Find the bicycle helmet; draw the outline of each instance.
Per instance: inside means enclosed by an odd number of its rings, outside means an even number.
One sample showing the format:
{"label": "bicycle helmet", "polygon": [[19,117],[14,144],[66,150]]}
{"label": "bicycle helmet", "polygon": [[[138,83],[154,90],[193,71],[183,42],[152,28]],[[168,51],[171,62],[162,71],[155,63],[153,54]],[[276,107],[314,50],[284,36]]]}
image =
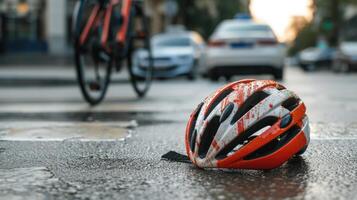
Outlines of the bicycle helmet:
{"label": "bicycle helmet", "polygon": [[280,166],[292,156],[302,154],[306,149],[310,141],[308,118],[305,113],[306,109],[305,105],[296,94],[288,90],[283,86],[276,82],[271,80],[261,80],[247,79],[231,83],[219,89],[200,104],[198,106],[191,115],[186,128],[186,132],[185,141],[187,154],[193,164],[200,168],[228,168],[251,169],[272,169]]}

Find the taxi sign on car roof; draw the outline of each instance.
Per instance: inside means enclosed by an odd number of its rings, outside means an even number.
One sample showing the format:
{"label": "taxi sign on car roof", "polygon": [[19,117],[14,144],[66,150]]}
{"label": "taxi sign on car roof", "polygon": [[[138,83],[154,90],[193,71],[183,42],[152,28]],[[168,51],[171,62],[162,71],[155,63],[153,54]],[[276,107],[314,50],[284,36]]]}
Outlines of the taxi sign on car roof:
{"label": "taxi sign on car roof", "polygon": [[245,13],[237,13],[234,17],[234,19],[245,20],[252,20],[252,18],[249,14]]}

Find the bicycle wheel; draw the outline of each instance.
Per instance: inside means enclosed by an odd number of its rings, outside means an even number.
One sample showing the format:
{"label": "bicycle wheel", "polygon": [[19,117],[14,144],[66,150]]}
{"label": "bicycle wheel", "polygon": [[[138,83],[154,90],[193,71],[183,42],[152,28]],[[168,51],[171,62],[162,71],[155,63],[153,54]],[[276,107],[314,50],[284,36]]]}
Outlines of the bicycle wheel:
{"label": "bicycle wheel", "polygon": [[85,100],[91,105],[95,105],[101,102],[105,96],[110,82],[111,73],[113,62],[112,56],[100,46],[100,38],[102,31],[102,22],[100,21],[91,27],[87,40],[82,44],[80,44],[80,36],[90,16],[90,14],[96,4],[88,1],[81,1],[81,4],[77,10],[77,13],[75,18],[75,59],[77,78],[81,92]]}
{"label": "bicycle wheel", "polygon": [[127,59],[127,64],[130,76],[131,83],[135,91],[139,97],[144,97],[147,92],[150,88],[153,77],[153,60],[150,41],[150,37],[147,18],[144,13],[141,7],[137,5],[135,5],[133,13],[134,13],[131,18],[130,27],[131,32],[129,32],[129,43]]}

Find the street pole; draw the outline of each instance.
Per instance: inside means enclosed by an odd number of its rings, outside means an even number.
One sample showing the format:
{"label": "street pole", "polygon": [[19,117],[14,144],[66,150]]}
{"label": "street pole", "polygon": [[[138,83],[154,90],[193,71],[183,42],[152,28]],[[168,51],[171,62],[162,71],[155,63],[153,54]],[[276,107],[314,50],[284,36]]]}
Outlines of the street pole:
{"label": "street pole", "polygon": [[174,0],[166,0],[164,3],[165,22],[165,29],[166,29],[171,25],[173,17],[176,16],[176,15],[178,11],[178,6],[176,1]]}
{"label": "street pole", "polygon": [[250,6],[251,0],[242,0],[240,1],[241,3],[241,8],[240,8],[242,12],[243,12],[250,15],[251,14],[250,11]]}
{"label": "street pole", "polygon": [[340,0],[332,0],[332,5],[331,10],[332,20],[333,24],[332,35],[330,39],[330,42],[332,46],[337,46],[338,44],[339,35],[340,25],[341,20],[340,19]]}
{"label": "street pole", "polygon": [[46,32],[49,50],[49,54],[61,55],[65,54],[66,50],[66,0],[47,0],[46,5]]}

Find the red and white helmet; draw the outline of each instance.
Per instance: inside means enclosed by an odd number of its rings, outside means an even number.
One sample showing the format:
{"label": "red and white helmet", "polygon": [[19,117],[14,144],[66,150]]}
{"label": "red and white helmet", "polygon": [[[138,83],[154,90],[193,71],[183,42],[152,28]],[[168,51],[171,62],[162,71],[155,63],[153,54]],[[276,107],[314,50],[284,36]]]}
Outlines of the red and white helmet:
{"label": "red and white helmet", "polygon": [[303,153],[306,149],[310,140],[308,118],[305,113],[306,109],[304,104],[297,95],[287,89],[283,86],[276,82],[271,80],[241,80],[227,85],[219,89],[212,95],[206,98],[191,115],[187,125],[185,141],[187,154],[192,162],[197,166],[201,168],[230,168],[253,169],[270,169],[278,167],[294,155]]}

